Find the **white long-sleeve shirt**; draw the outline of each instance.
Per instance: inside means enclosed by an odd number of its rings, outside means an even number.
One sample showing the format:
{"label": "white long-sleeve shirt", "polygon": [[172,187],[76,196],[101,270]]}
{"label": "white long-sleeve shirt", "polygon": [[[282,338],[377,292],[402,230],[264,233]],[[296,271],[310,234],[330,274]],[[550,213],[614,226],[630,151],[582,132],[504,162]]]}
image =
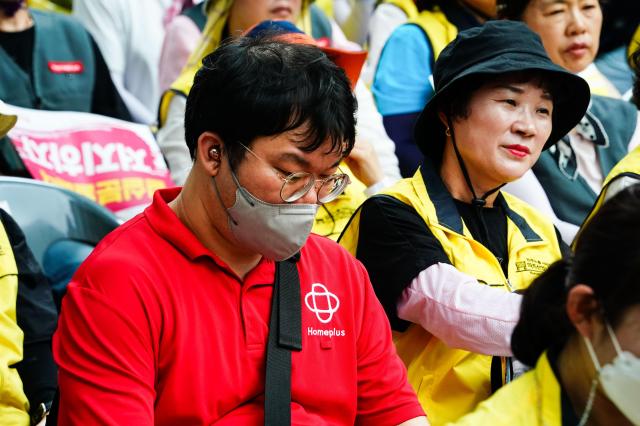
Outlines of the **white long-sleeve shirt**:
{"label": "white long-sleeve shirt", "polygon": [[519,318],[522,295],[479,284],[475,278],[461,272],[452,265],[442,263],[438,263],[428,267],[419,274],[403,292],[397,306],[398,317],[419,325],[451,347],[467,350],[472,352],[498,356],[512,356],[510,344],[512,332]]}

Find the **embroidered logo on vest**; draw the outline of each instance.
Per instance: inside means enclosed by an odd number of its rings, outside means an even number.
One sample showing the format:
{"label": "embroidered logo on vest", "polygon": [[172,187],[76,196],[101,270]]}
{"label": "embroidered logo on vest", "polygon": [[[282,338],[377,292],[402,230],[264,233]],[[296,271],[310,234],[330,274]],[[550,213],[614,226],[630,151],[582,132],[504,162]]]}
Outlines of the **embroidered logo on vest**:
{"label": "embroidered logo on vest", "polygon": [[550,264],[536,259],[527,258],[522,261],[518,261],[515,263],[517,272],[529,272],[533,273],[537,275],[543,273],[548,267]]}

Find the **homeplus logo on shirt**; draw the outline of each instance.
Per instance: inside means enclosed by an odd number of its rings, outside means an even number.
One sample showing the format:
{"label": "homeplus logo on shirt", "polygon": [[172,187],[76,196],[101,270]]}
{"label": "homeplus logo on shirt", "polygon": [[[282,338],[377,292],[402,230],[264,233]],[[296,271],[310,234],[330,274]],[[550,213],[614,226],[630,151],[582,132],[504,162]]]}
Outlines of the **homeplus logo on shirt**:
{"label": "homeplus logo on shirt", "polygon": [[[328,290],[326,286],[320,283],[314,283],[310,292],[305,295],[305,304],[308,309],[315,314],[318,321],[324,324],[329,324],[340,307],[340,302],[339,298]],[[345,330],[333,328],[329,329],[320,329],[309,326],[307,329],[307,336],[314,336],[341,337],[346,335]]]}

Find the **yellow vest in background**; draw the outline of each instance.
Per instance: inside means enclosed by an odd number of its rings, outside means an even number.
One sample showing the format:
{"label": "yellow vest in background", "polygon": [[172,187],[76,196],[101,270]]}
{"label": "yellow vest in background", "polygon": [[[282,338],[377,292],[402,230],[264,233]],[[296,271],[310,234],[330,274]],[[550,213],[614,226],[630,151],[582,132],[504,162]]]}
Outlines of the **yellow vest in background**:
{"label": "yellow vest in background", "polygon": [[327,17],[332,18],[334,17],[333,8],[333,1],[331,0],[315,0],[314,3],[317,6],[325,13]]}
{"label": "yellow vest in background", "polygon": [[457,27],[450,22],[442,11],[436,8],[434,11],[426,10],[421,12],[414,18],[410,19],[409,23],[417,24],[425,33],[429,40],[433,53],[434,59],[437,59],[442,50],[451,42],[455,39],[458,33]]}
{"label": "yellow vest in background", "polygon": [[27,6],[31,8],[60,13],[69,14],[72,12],[72,0],[27,0]]}
{"label": "yellow vest in background", "polygon": [[635,52],[639,50],[640,50],[640,25],[638,25],[638,27],[635,32],[628,48],[628,56],[630,65],[633,69],[634,64],[632,62],[632,57]]}
{"label": "yellow vest in background", "polygon": [[383,3],[392,5],[397,7],[403,11],[409,20],[415,19],[418,16],[419,12],[414,0],[384,0]]}
{"label": "yellow vest in background", "polygon": [[0,399],[0,425],[30,425],[29,410],[29,404],[23,389],[22,382],[16,369],[11,366],[23,360],[23,344],[24,336],[22,330],[17,326],[16,309],[16,304],[18,289],[17,267],[10,242],[4,226],[0,222],[0,387],[2,395]]}
{"label": "yellow vest in background", "polygon": [[573,245],[574,245],[583,229],[587,224],[599,210],[603,204],[612,194],[607,194],[608,190],[620,182],[622,177],[629,177],[640,183],[640,146],[638,146],[615,165],[604,180],[602,189],[591,211],[581,226],[580,230],[576,236]]}
{"label": "yellow vest in background", "polygon": [[[508,219],[508,234],[507,238],[509,257],[508,272],[509,280],[505,276],[497,259],[486,247],[474,240],[459,215],[445,217],[442,205],[436,206],[431,200],[420,168],[412,178],[404,179],[382,193],[393,197],[415,209],[441,244],[453,266],[460,271],[476,278],[480,285],[488,285],[511,292],[524,289],[552,263],[561,258],[561,252],[553,224],[539,212],[524,202],[506,193],[501,193]],[[455,420],[471,411],[482,401],[488,398],[491,392],[491,356],[482,355],[450,347],[418,325],[413,323],[405,332],[394,332],[394,341],[399,355],[407,367],[409,379],[432,425],[437,426]],[[360,209],[346,228],[339,242],[353,254],[357,254]],[[451,198],[451,205],[458,214]]]}
{"label": "yellow vest in background", "polygon": [[367,198],[364,192],[366,188],[364,184],[356,178],[346,165],[343,163],[339,166],[343,172],[349,175],[351,182],[340,196],[329,203],[320,206],[317,213],[312,231],[319,235],[325,236],[336,241],[352,216],[358,208]]}

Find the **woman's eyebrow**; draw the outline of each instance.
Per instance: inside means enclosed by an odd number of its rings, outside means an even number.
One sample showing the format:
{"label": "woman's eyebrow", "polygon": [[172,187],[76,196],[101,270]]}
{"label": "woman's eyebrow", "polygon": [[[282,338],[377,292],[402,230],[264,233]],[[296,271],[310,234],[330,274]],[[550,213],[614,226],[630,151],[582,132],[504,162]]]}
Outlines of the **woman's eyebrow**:
{"label": "woman's eyebrow", "polygon": [[[524,93],[524,89],[517,86],[512,85],[508,84],[498,84],[495,88],[508,90],[515,93],[520,94]],[[543,90],[542,98],[549,101],[553,100],[551,93],[546,90]]]}

